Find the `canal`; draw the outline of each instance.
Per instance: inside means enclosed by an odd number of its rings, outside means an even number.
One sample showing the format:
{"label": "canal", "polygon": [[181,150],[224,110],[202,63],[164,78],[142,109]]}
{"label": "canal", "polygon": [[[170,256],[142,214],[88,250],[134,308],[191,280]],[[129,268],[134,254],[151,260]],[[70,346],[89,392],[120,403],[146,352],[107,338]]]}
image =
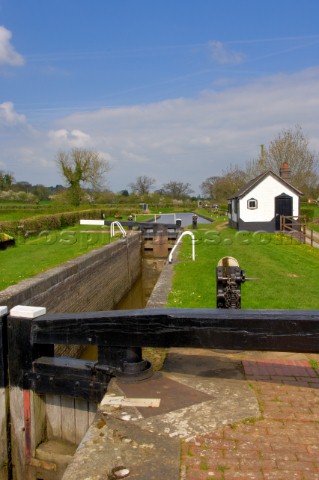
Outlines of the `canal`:
{"label": "canal", "polygon": [[[142,260],[142,273],[129,292],[117,305],[113,310],[123,310],[140,309],[145,308],[154,288],[167,259],[157,258],[144,254]],[[173,214],[161,214],[161,216],[156,218],[156,223],[176,224],[176,220],[181,220],[181,225],[184,229],[192,225],[192,221],[193,213],[175,213]],[[94,360],[97,358],[97,351],[96,347],[92,346],[87,348],[80,358]],[[198,216],[198,224],[208,224],[213,222],[203,217]]]}

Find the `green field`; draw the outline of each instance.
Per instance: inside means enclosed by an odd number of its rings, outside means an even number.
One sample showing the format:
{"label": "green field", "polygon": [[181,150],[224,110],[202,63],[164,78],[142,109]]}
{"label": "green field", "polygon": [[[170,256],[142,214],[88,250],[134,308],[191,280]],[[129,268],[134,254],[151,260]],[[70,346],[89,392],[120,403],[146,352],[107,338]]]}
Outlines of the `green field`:
{"label": "green field", "polygon": [[[209,214],[215,221],[210,226],[198,224],[198,229],[194,231],[196,238],[196,262],[191,261],[190,237],[184,237],[175,271],[173,286],[169,299],[169,306],[181,308],[216,308],[216,266],[219,259],[224,256],[232,256],[238,259],[240,265],[246,272],[246,276],[258,279],[245,282],[242,286],[242,308],[267,309],[287,308],[292,309],[319,309],[317,297],[319,262],[319,250],[290,240],[286,237],[279,235],[238,232],[228,228],[220,229],[226,218]],[[108,227],[78,225],[52,232],[44,231],[32,238],[16,237],[16,246],[0,252],[0,286],[1,290],[24,279],[35,275],[106,244],[110,242]],[[14,220],[45,213],[69,210],[68,206],[50,208],[47,206],[31,208],[5,208],[0,207],[0,219]],[[144,221],[152,216],[137,215],[137,221]],[[127,214],[123,214],[123,219],[127,221]]]}
{"label": "green field", "polygon": [[[16,246],[0,252],[0,291],[19,282],[56,266],[66,261],[84,254],[93,249],[99,248],[111,241],[108,226],[82,225],[77,223],[71,227],[53,231],[44,230],[38,234],[27,238],[21,235],[15,238]],[[70,206],[47,205],[34,207],[17,205],[1,205],[0,206],[0,221],[15,221],[43,215],[49,215],[55,213],[75,210],[76,209]],[[153,217],[152,215],[136,215],[136,221],[145,221]],[[127,214],[123,214],[122,218],[107,217],[108,220],[127,220]],[[113,241],[122,236],[117,227]],[[76,210],[93,207],[83,205]]]}
{"label": "green field", "polygon": [[237,259],[241,267],[246,273],[246,277],[257,278],[253,281],[246,281],[242,286],[242,308],[253,309],[319,309],[318,285],[319,259],[319,250],[306,245],[300,244],[284,236],[272,234],[259,234],[239,232],[226,227],[222,231],[202,229],[195,231],[196,241],[196,262],[191,261],[191,250],[190,237],[184,237],[179,257],[175,266],[175,273],[172,290],[169,297],[169,306],[181,308],[216,308],[216,266],[219,259],[225,256],[231,256]]}
{"label": "green field", "polygon": [[45,232],[33,238],[25,239],[21,237],[16,239],[16,246],[12,247],[0,252],[0,291],[23,280],[54,267],[66,261],[79,256],[110,243],[110,235],[108,231],[100,233],[95,228],[93,233],[88,227],[84,228],[77,227],[51,232]]}
{"label": "green field", "polygon": [[43,204],[34,206],[33,205],[9,204],[0,203],[0,221],[16,221],[35,217],[41,215],[48,215],[57,213],[88,210],[97,207],[92,205],[82,205],[79,207],[74,207],[70,205],[47,204]]}

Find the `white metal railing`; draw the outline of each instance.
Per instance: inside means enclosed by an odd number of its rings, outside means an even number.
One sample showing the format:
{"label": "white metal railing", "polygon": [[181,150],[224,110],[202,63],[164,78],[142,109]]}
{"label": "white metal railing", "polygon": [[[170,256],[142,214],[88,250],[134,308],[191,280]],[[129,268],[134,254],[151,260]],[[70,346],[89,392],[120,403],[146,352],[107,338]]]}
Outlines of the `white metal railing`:
{"label": "white metal railing", "polygon": [[187,235],[191,236],[192,240],[192,260],[195,261],[195,237],[194,233],[189,231],[186,231],[181,234],[170,253],[168,258],[168,262],[171,263],[172,261],[173,254],[181,240],[185,235]]}
{"label": "white metal railing", "polygon": [[113,221],[110,226],[110,232],[111,238],[114,237],[115,233],[115,226],[117,226],[121,232],[124,239],[126,236],[126,232],[125,230],[119,221]]}

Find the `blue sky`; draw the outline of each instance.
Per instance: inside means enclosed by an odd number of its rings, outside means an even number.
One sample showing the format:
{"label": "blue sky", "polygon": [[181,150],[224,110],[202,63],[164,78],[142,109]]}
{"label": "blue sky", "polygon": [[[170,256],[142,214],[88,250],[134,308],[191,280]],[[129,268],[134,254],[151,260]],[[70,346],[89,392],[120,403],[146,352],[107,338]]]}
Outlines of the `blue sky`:
{"label": "blue sky", "polygon": [[319,4],[318,0],[199,0],[53,0],[0,0],[0,169],[12,171],[16,179],[51,185],[63,183],[55,163],[56,152],[76,147],[96,149],[111,166],[105,182],[112,191],[123,190],[140,175],[155,177],[157,188],[172,180],[188,182],[198,194],[199,186],[207,177],[220,174],[230,165],[245,166],[246,162],[258,156],[261,144],[267,145],[280,131],[300,124],[313,150],[319,151]]}

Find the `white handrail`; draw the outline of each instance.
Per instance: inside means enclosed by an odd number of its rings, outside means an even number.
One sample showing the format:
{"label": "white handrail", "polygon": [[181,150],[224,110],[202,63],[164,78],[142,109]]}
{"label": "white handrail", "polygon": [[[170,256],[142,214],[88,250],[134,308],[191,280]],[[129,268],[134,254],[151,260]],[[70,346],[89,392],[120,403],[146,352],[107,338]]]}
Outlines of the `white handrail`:
{"label": "white handrail", "polygon": [[114,237],[115,233],[115,224],[118,227],[122,234],[124,239],[126,236],[126,232],[125,230],[119,221],[113,221],[111,224],[110,228],[110,232],[111,238]]}
{"label": "white handrail", "polygon": [[182,238],[186,235],[190,235],[192,239],[192,260],[195,261],[195,237],[194,233],[189,231],[186,231],[181,234],[170,253],[168,258],[168,262],[171,263],[173,254]]}

